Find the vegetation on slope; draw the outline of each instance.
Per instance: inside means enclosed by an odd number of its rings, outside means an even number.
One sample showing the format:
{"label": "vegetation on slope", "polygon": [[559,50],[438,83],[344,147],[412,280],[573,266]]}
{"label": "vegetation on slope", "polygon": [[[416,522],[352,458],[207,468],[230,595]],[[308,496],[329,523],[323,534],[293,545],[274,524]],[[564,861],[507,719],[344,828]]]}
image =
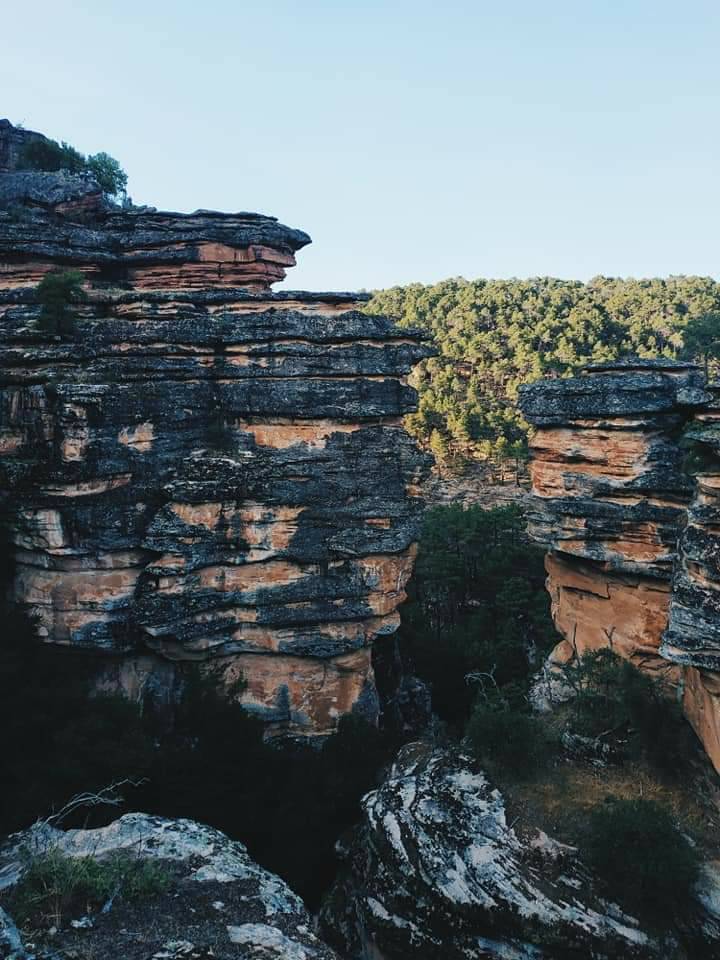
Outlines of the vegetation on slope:
{"label": "vegetation on slope", "polygon": [[520,508],[513,506],[486,511],[478,507],[437,507],[427,511],[414,576],[410,586],[410,601],[402,609],[401,641],[413,663],[414,671],[432,687],[434,712],[457,734],[461,734],[471,714],[479,685],[503,690],[513,701],[522,700],[529,682],[532,662],[538,664],[557,638],[550,616],[544,582],[543,551],[524,540],[525,522]]}
{"label": "vegetation on slope", "polygon": [[[689,909],[698,868],[698,851],[685,838],[687,833],[717,856],[717,823],[703,805],[704,778],[716,782],[680,709],[653,681],[609,649],[592,653],[564,668],[564,681],[574,696],[546,716],[531,710],[530,692],[534,677],[550,646],[557,642],[544,585],[543,551],[524,541],[524,521],[518,507],[483,511],[481,507],[433,509],[427,513],[411,600],[403,610],[402,643],[405,658],[431,687],[433,711],[445,725],[444,735],[463,742],[490,771],[508,801],[517,830],[534,837],[539,826],[560,839],[577,846],[596,871],[610,899],[617,900],[662,932]],[[571,735],[570,746],[590,747],[587,756],[568,748],[567,735]]]}
{"label": "vegetation on slope", "polygon": [[50,172],[63,170],[73,173],[89,173],[97,181],[104,193],[113,197],[125,195],[128,179],[127,175],[117,160],[105,152],[100,152],[86,157],[66,142],[59,143],[51,139],[34,139],[28,141],[22,149],[19,159],[20,169]]}
{"label": "vegetation on slope", "polygon": [[123,786],[127,807],[83,809],[64,819],[63,826],[100,825],[130,810],[194,819],[211,825],[244,842],[256,860],[282,877],[314,907],[335,876],[336,865],[335,842],[359,817],[359,799],[374,786],[396,747],[392,740],[360,720],[348,716],[321,749],[297,744],[274,746],[264,742],[262,724],[240,707],[217,694],[211,684],[191,679],[187,693],[170,716],[148,700],[141,708],[118,697],[91,697],[88,658],[37,643],[25,618],[14,616],[0,645],[0,755],[3,759],[3,788],[0,798],[0,835],[12,832],[63,807],[75,794],[100,791],[111,783],[129,779],[139,782],[138,787]]}
{"label": "vegetation on slope", "polygon": [[498,459],[523,456],[529,429],[516,406],[518,387],[546,375],[568,376],[588,362],[612,360],[631,355],[675,358],[683,354],[705,361],[716,354],[720,335],[720,283],[709,278],[676,276],[667,279],[627,280],[599,277],[585,283],[547,278],[523,280],[478,280],[450,279],[431,286],[416,284],[376,292],[366,309],[396,317],[401,326],[416,326],[430,333],[439,355],[421,362],[411,377],[419,392],[419,411],[407,418],[408,429],[442,461],[462,462],[463,458]]}

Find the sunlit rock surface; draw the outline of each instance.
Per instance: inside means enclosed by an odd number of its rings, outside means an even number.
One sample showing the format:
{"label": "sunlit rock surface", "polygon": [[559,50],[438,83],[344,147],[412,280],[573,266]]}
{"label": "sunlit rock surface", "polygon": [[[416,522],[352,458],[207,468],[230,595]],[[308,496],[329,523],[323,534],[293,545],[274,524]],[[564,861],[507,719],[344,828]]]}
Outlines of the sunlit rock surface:
{"label": "sunlit rock surface", "polygon": [[556,958],[647,958],[664,956],[649,934],[616,906],[597,897],[592,880],[578,862],[575,851],[538,832],[533,838],[520,837],[507,821],[504,798],[469,758],[417,743],[403,749],[383,784],[363,800],[363,824],[349,851],[346,866],[321,912],[321,935],[347,957],[398,960],[416,956],[432,960],[499,958],[506,960],[550,960]]}
{"label": "sunlit rock surface", "polygon": [[[378,710],[371,659],[372,642],[393,632],[413,562],[420,504],[417,492],[428,465],[402,427],[402,416],[415,408],[416,396],[405,380],[413,365],[429,353],[418,334],[359,311],[362,295],[270,292],[310,237],[267,216],[200,211],[184,214],[111,206],[88,177],[12,172],[0,175],[0,476],[17,559],[15,597],[36,619],[45,640],[107,655],[99,677],[102,688],[166,695],[175,682],[170,663],[212,662],[231,686],[242,673],[247,684],[242,697],[274,729],[311,735],[331,731],[342,714],[355,710],[374,720]],[[67,340],[39,331],[35,286],[49,271],[73,268],[85,276],[86,300],[74,306],[76,334]]]}
{"label": "sunlit rock surface", "polygon": [[[720,770],[720,462],[720,395],[696,365],[667,361],[637,360],[588,367],[582,376],[564,380],[543,380],[522,389],[520,406],[535,430],[532,446],[533,497],[529,514],[529,533],[549,550],[546,561],[554,621],[563,638],[550,659],[561,663],[578,653],[608,645],[641,667],[677,685],[687,714],[716,768]],[[693,462],[688,464],[688,441],[695,445]]]}

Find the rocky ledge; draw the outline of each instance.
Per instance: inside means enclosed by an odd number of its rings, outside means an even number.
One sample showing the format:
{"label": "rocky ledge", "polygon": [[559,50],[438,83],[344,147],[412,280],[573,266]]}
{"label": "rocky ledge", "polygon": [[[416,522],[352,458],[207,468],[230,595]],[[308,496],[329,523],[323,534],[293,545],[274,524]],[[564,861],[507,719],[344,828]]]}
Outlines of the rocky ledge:
{"label": "rocky ledge", "polygon": [[[312,735],[330,732],[341,715],[356,709],[373,721],[379,712],[371,658],[372,643],[393,633],[413,561],[420,506],[419,487],[428,465],[402,428],[402,416],[415,408],[416,396],[405,380],[414,363],[430,353],[417,332],[397,329],[385,317],[362,314],[362,295],[269,292],[308,237],[265,216],[201,211],[185,214],[113,207],[86,176],[0,172],[0,441],[3,499],[16,557],[15,599],[37,619],[39,633],[49,642],[104,656],[97,679],[102,689],[170,697],[182,679],[182,663],[193,661],[215,666],[230,690],[244,676],[243,700],[275,730]],[[85,298],[72,306],[74,333],[65,339],[40,329],[35,284],[50,271],[77,269],[84,276]]]}
{"label": "rocky ledge", "polygon": [[136,813],[126,815],[103,828],[62,831],[43,823],[10,838],[0,850],[0,898],[11,906],[14,889],[28,871],[49,857],[108,862],[121,855],[136,870],[151,862],[159,866],[167,878],[167,889],[137,903],[125,901],[121,891],[96,913],[57,918],[52,932],[34,931],[32,947],[21,935],[9,912],[0,908],[0,956],[9,960],[70,960],[77,957],[116,957],[128,960],[230,960],[252,957],[258,960],[336,960],[337,955],[313,934],[311,919],[302,902],[281,879],[255,864],[242,844],[209,827],[187,820],[172,820]]}
{"label": "rocky ledge", "polygon": [[[521,389],[520,406],[535,430],[531,446],[533,493],[529,515],[530,535],[548,548],[546,564],[555,625],[564,638],[551,656],[552,662],[565,661],[578,653],[607,646],[674,686],[715,767],[720,771],[720,580],[717,494],[720,489],[719,395],[696,365],[662,360],[631,360],[590,366],[579,377],[541,381]],[[693,449],[693,463],[688,462],[689,447]]]}

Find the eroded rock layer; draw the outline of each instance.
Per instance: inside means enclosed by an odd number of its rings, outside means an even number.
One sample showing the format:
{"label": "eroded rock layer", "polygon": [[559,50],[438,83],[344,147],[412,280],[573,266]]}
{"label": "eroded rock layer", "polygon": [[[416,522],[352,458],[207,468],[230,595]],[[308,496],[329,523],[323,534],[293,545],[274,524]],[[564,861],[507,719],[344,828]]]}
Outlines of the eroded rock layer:
{"label": "eroded rock layer", "polygon": [[621,655],[679,685],[686,711],[716,767],[720,769],[720,447],[718,390],[707,386],[704,375],[693,365],[663,361],[638,360],[588,367],[583,375],[572,379],[539,381],[522,390],[521,407],[536,431],[532,444],[533,497],[529,522],[530,535],[550,549],[546,561],[554,622],[564,639],[551,656],[557,662],[609,644]]}
{"label": "eroded rock layer", "polygon": [[683,702],[686,714],[697,731],[716,767],[720,770],[720,389],[711,386],[709,403],[696,414],[685,430],[684,439],[696,482],[694,495],[688,509],[687,520],[679,542],[678,560],[675,566],[668,628],[664,634],[661,652],[670,661],[682,666],[685,678]]}
{"label": "eroded rock layer", "polygon": [[[415,332],[396,329],[387,319],[358,312],[360,297],[348,294],[271,293],[268,285],[281,277],[308,236],[257,214],[178,214],[110,208],[91,181],[60,174],[0,174],[1,476],[17,559],[15,596],[35,617],[46,640],[108,655],[102,681],[138,696],[150,685],[171,686],[168,662],[213,661],[232,683],[242,673],[248,685],[242,697],[282,729],[312,734],[328,732],[348,710],[378,711],[369,650],[375,638],[394,632],[413,560],[419,504],[416,492],[427,464],[402,428],[402,416],[416,404],[405,375],[428,351]],[[75,334],[65,339],[39,331],[35,285],[49,270],[77,268],[85,275],[86,300],[73,306]],[[91,198],[81,217],[68,201]]]}

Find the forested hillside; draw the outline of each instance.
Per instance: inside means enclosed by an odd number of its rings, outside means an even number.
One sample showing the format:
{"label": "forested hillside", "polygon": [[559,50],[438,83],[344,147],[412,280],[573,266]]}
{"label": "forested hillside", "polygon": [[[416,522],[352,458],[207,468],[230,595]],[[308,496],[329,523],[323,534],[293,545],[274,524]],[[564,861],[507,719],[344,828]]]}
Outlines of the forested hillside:
{"label": "forested hillside", "polygon": [[586,283],[545,278],[522,280],[478,280],[450,279],[431,286],[416,284],[376,292],[368,307],[369,312],[387,313],[397,318],[402,326],[418,326],[431,333],[439,354],[418,364],[412,379],[420,394],[419,411],[406,419],[411,433],[431,447],[437,458],[461,463],[465,457],[498,458],[523,456],[528,428],[516,406],[518,386],[546,375],[568,376],[586,362],[614,359],[629,355],[675,357],[684,353],[702,355],[705,345],[720,335],[720,283],[706,277],[680,276],[666,279],[628,280],[599,277]]}

